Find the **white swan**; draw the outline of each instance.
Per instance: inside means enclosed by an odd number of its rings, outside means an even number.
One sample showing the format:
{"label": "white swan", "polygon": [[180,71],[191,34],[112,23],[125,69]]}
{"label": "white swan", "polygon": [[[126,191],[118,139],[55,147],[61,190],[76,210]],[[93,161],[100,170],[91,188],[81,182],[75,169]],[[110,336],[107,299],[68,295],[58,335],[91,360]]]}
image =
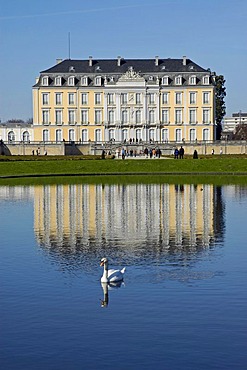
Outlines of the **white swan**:
{"label": "white swan", "polygon": [[126,268],[124,267],[123,269],[119,270],[108,269],[108,262],[107,258],[102,258],[100,264],[100,266],[104,266],[104,270],[103,274],[101,278],[101,282],[104,283],[108,283],[122,281],[124,277],[125,270]]}

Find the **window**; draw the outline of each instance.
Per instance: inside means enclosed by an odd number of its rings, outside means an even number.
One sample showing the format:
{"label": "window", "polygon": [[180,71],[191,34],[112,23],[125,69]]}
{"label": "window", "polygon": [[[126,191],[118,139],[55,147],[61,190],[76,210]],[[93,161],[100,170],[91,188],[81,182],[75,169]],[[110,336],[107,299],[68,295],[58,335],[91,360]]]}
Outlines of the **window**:
{"label": "window", "polygon": [[69,132],[69,141],[75,141],[75,134],[74,129],[70,129]]}
{"label": "window", "polygon": [[96,129],[95,132],[95,141],[97,142],[101,142],[102,141],[101,136],[101,129]]}
{"label": "window", "polygon": [[62,81],[61,77],[55,77],[55,85],[57,86],[61,86],[62,82]]}
{"label": "window", "polygon": [[24,131],[22,135],[22,140],[25,142],[29,142],[30,140],[30,136],[28,131]]}
{"label": "window", "polygon": [[95,105],[97,105],[101,104],[101,93],[95,93]]}
{"label": "window", "polygon": [[149,132],[149,139],[153,141],[155,140],[155,130],[154,129],[150,129]]}
{"label": "window", "polygon": [[44,131],[43,129],[43,140],[44,142],[48,142],[49,140],[49,132],[46,128]]}
{"label": "window", "polygon": [[42,104],[44,105],[48,105],[49,103],[49,94],[47,93],[43,93],[42,96]]}
{"label": "window", "polygon": [[113,124],[115,120],[115,112],[112,110],[111,109],[108,113],[108,120],[110,124]]}
{"label": "window", "polygon": [[210,110],[208,109],[203,109],[203,123],[209,123],[210,121]]}
{"label": "window", "polygon": [[150,110],[149,113],[149,123],[152,124],[153,124],[155,119],[155,115],[154,112],[155,114],[154,110]]}
{"label": "window", "polygon": [[123,129],[122,132],[122,141],[125,141],[126,140],[127,142],[128,138],[128,130],[127,129]]}
{"label": "window", "polygon": [[122,123],[125,124],[128,122],[128,111],[127,110],[123,110],[122,113]]}
{"label": "window", "polygon": [[203,79],[203,84],[205,85],[209,85],[209,76],[204,76]]}
{"label": "window", "polygon": [[101,80],[102,82],[101,76],[97,76],[95,79],[95,85],[100,86],[101,86]]}
{"label": "window", "polygon": [[176,109],[175,112],[175,123],[177,124],[181,124],[182,122],[182,110],[180,109]]}
{"label": "window", "polygon": [[191,124],[195,124],[196,122],[196,110],[194,109],[190,109],[189,112],[189,123]]}
{"label": "window", "polygon": [[82,110],[81,111],[81,123],[84,124],[88,124],[88,110],[84,110],[86,109]]}
{"label": "window", "polygon": [[8,134],[8,143],[14,142],[15,140],[15,135],[13,131],[10,131]]}
{"label": "window", "polygon": [[196,104],[196,92],[190,92],[190,96],[189,94],[190,100],[190,104]]}
{"label": "window", "polygon": [[209,104],[210,100],[210,92],[203,92],[203,104]]}
{"label": "window", "polygon": [[113,93],[109,93],[108,96],[108,104],[114,104],[114,94]]}
{"label": "window", "polygon": [[61,105],[62,103],[62,93],[55,93],[55,104],[57,105]]}
{"label": "window", "polygon": [[70,86],[74,86],[75,84],[75,78],[76,77],[72,76],[68,78],[68,85]]}
{"label": "window", "polygon": [[44,86],[48,86],[49,84],[49,78],[46,76],[42,78],[42,85]]}
{"label": "window", "polygon": [[136,113],[136,124],[140,124],[141,122],[141,110],[137,110]]}
{"label": "window", "polygon": [[55,123],[58,124],[62,124],[62,110],[55,110]]}
{"label": "window", "polygon": [[102,111],[100,110],[95,110],[95,124],[101,124],[102,122]]}
{"label": "window", "polygon": [[208,141],[210,139],[209,136],[209,129],[203,129],[203,139],[204,141]]}
{"label": "window", "polygon": [[62,131],[63,130],[59,129],[57,130],[56,131],[56,142],[61,142],[62,140]]}
{"label": "window", "polygon": [[122,104],[127,104],[128,100],[128,94],[127,93],[123,93],[122,95],[121,93],[121,100]]}
{"label": "window", "polygon": [[150,96],[150,101],[149,99],[150,104],[154,104],[155,102],[155,94],[154,93],[150,93],[149,98]]}
{"label": "window", "polygon": [[162,122],[163,124],[167,124],[169,121],[169,112],[166,108],[165,110],[162,110]]}
{"label": "window", "polygon": [[194,129],[190,129],[190,140],[191,142],[196,141],[196,130]]}
{"label": "window", "polygon": [[75,94],[73,93],[68,93],[68,104],[70,105],[74,105],[75,103]]}
{"label": "window", "polygon": [[138,141],[139,142],[142,138],[141,133],[141,129],[137,129],[136,132],[136,141]]}
{"label": "window", "polygon": [[182,85],[182,77],[181,76],[177,76],[176,78],[175,76],[175,84],[178,85]]}
{"label": "window", "polygon": [[68,113],[68,118],[69,124],[75,124],[76,118],[75,110],[69,110]]}
{"label": "window", "polygon": [[82,93],[81,96],[81,104],[83,105],[87,105],[88,103],[88,93]]}
{"label": "window", "polygon": [[88,77],[85,76],[81,78],[81,85],[83,86],[87,86],[88,84]]}
{"label": "window", "polygon": [[176,129],[175,136],[176,143],[177,142],[181,142],[182,140],[182,130],[180,129]]}
{"label": "window", "polygon": [[192,85],[196,85],[196,76],[191,76],[189,79],[189,84]]}
{"label": "window", "polygon": [[162,85],[168,86],[167,85],[169,84],[169,80],[168,76],[164,76],[163,78],[162,76]]}
{"label": "window", "polygon": [[109,140],[112,141],[115,137],[115,130],[114,129],[110,129],[109,132]]}
{"label": "window", "polygon": [[168,104],[169,102],[169,93],[163,93],[162,96],[162,104]]}
{"label": "window", "polygon": [[83,129],[82,132],[82,142],[87,142],[88,140],[88,130],[87,129]]}
{"label": "window", "polygon": [[175,103],[178,104],[182,104],[182,93],[178,92],[180,93],[175,93]]}
{"label": "window", "polygon": [[136,93],[136,104],[141,104],[141,93]]}
{"label": "window", "polygon": [[168,129],[163,129],[162,132],[162,142],[168,142],[169,138],[169,133]]}
{"label": "window", "polygon": [[42,123],[45,124],[49,124],[49,110],[43,110],[42,113]]}

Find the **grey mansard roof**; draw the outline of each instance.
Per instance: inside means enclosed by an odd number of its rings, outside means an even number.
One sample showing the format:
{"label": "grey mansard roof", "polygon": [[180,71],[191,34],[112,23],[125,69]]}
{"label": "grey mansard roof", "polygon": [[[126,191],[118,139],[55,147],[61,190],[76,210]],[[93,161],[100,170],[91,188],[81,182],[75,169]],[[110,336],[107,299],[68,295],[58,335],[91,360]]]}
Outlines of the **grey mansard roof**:
{"label": "grey mansard roof", "polygon": [[[80,60],[66,59],[52,67],[40,72],[42,74],[64,74],[68,73],[91,74],[111,74],[109,73],[124,74],[131,66],[137,72],[141,74],[152,73],[160,73],[164,74],[169,73],[199,73],[208,72],[208,70],[201,67],[189,59],[186,59],[186,65],[183,64],[183,59],[159,59],[159,63],[157,67],[155,64],[155,59],[126,59],[122,58],[120,67],[117,59],[92,59],[92,66],[89,65],[89,59],[85,60]],[[72,66],[75,70],[71,70]]]}

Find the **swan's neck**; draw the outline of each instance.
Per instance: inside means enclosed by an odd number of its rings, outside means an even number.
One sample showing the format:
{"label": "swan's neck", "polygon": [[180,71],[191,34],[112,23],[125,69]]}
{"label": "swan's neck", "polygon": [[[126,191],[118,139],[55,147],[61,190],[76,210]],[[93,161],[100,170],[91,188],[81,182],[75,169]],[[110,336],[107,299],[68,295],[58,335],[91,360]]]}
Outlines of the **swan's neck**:
{"label": "swan's neck", "polygon": [[108,282],[108,265],[107,261],[104,265],[104,270],[102,278],[102,281],[107,282]]}

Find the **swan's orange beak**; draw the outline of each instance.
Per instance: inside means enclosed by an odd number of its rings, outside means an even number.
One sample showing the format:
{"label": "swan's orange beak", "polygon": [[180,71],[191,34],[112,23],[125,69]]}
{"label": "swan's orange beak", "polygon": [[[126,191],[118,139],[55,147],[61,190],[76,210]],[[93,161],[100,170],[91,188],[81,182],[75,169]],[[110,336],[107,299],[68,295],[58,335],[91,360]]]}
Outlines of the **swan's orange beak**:
{"label": "swan's orange beak", "polygon": [[100,264],[100,266],[104,266],[104,261],[101,261]]}

